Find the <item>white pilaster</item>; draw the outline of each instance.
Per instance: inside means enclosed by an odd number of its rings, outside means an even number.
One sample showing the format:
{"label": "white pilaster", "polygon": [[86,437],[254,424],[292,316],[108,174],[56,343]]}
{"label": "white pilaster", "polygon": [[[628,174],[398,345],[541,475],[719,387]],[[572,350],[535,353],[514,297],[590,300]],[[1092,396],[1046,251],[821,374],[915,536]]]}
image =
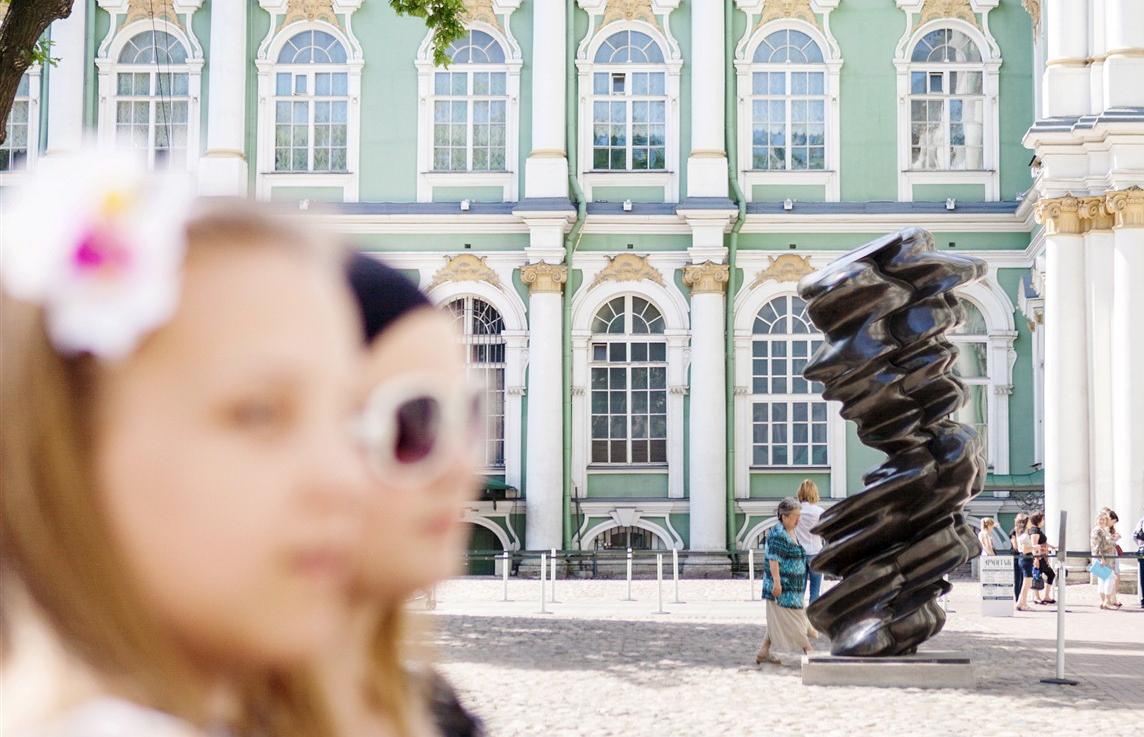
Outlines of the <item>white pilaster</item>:
{"label": "white pilaster", "polygon": [[1089,71],[1087,67],[1090,9],[1088,0],[1049,0],[1044,9],[1047,37],[1047,54],[1046,67],[1043,82],[1044,117],[1075,116],[1087,114],[1089,106]]}
{"label": "white pilaster", "polygon": [[1056,539],[1060,509],[1068,510],[1068,543],[1070,547],[1083,546],[1088,539],[1090,502],[1090,461],[1089,454],[1087,330],[1085,312],[1085,266],[1084,241],[1076,197],[1042,199],[1037,205],[1037,216],[1046,228],[1045,351],[1045,495],[1046,521],[1051,539]]}
{"label": "white pilaster", "polygon": [[59,59],[58,64],[49,70],[47,154],[52,154],[76,150],[82,145],[84,137],[84,79],[87,60],[85,27],[87,2],[75,2],[68,18],[55,21],[51,26],[52,56]]}
{"label": "white pilaster", "polygon": [[693,0],[691,5],[692,77],[697,83],[693,84],[691,107],[691,150],[687,163],[688,182],[687,197],[726,197],[728,193],[728,164],[724,144],[725,129],[724,66],[724,5],[722,0]]}
{"label": "white pilaster", "polygon": [[247,39],[247,3],[237,2],[212,2],[210,30],[210,57],[208,67],[208,104],[206,150],[200,162],[199,176],[201,193],[209,195],[246,195],[248,188],[245,148],[246,118]]}
{"label": "white pilaster", "polygon": [[563,547],[562,382],[561,342],[562,306],[561,290],[568,274],[564,266],[539,261],[522,268],[522,280],[530,287],[529,310],[529,347],[527,453],[525,490],[526,502],[526,548],[530,550],[545,550]]}
{"label": "white pilaster", "polygon": [[532,3],[533,21],[532,87],[532,148],[525,165],[525,198],[568,197],[568,165],[565,136],[566,52],[566,14],[565,2],[549,1]]}
{"label": "white pilaster", "polygon": [[690,447],[689,489],[690,493],[690,547],[697,551],[726,551],[726,423],[725,368],[723,339],[725,310],[724,295],[729,272],[727,265],[709,262],[685,267],[684,280],[691,289],[691,322],[690,425],[689,429]]}
{"label": "white pilaster", "polygon": [[1117,511],[1126,530],[1125,520],[1136,520],[1144,507],[1144,291],[1140,288],[1144,280],[1144,191],[1135,188],[1108,194],[1108,207],[1115,214],[1112,316],[1112,348],[1110,359],[1115,394],[1112,411],[1113,430],[1112,434],[1114,490],[1111,506]]}
{"label": "white pilaster", "polygon": [[1112,324],[1113,244],[1112,218],[1104,209],[1104,197],[1081,197],[1081,215],[1088,224],[1084,238],[1087,328],[1088,333],[1089,427],[1091,501],[1088,513],[1092,514],[1101,507],[1111,504],[1113,491],[1113,436],[1112,411],[1114,400],[1111,364],[1108,359],[1112,348]]}
{"label": "white pilaster", "polygon": [[1144,3],[1139,0],[1104,0],[1106,10],[1105,19],[1106,58],[1103,67],[1104,108],[1131,107],[1144,107],[1144,84],[1140,83],[1144,75]]}

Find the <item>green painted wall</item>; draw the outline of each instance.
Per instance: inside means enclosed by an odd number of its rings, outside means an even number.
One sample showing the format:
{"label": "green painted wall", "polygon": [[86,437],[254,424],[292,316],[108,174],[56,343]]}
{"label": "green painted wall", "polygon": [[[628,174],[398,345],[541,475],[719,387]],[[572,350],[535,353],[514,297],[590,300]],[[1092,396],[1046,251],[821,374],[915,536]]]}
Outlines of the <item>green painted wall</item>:
{"label": "green painted wall", "polygon": [[[882,233],[785,233],[779,232],[740,234],[740,250],[789,250],[789,243],[797,244],[797,250],[832,250],[847,251],[885,234]],[[941,232],[932,233],[936,243],[940,249],[949,248],[950,241],[956,244],[953,248],[967,250],[1024,250],[1029,244],[1029,233],[1013,233]]]}
{"label": "green painted wall", "polygon": [[592,498],[668,498],[668,473],[624,474],[602,474],[589,472],[587,483],[587,497]]}
{"label": "green painted wall", "polygon": [[276,186],[271,188],[271,201],[280,202],[299,202],[306,199],[318,202],[342,202],[344,191],[342,187],[310,187]]}
{"label": "green painted wall", "polygon": [[[466,250],[479,251],[494,251],[517,250],[525,248],[528,243],[528,234],[447,234],[417,233],[415,234],[360,234],[353,237],[354,242],[363,250],[388,251],[462,251]],[[471,247],[466,249],[465,243]]]}
{"label": "green painted wall", "polygon": [[1000,144],[1000,199],[1011,200],[1031,186],[1032,182],[1028,166],[1031,154],[1020,142],[1034,119],[1033,40],[1032,23],[1020,0],[1004,0],[988,15],[989,27],[1001,49],[1003,61],[1000,71],[999,104]]}
{"label": "green painted wall", "polygon": [[750,476],[749,497],[754,498],[772,498],[776,499],[795,495],[799,485],[803,479],[812,479],[818,486],[822,497],[826,498],[830,496],[830,472],[808,472],[800,470],[793,471],[778,471],[752,472]]}
{"label": "green painted wall", "polygon": [[913,200],[919,202],[940,202],[952,197],[961,202],[980,202],[985,200],[985,186],[978,184],[915,184],[912,188]]}
{"label": "green painted wall", "polygon": [[609,186],[595,186],[592,191],[593,201],[602,202],[622,202],[626,200],[644,203],[661,203],[665,201],[664,188],[651,186],[639,187]]}
{"label": "green painted wall", "polygon": [[210,20],[213,0],[204,3],[203,7],[193,16],[192,30],[203,51],[205,61],[202,72],[199,96],[200,116],[200,151],[205,152],[207,141],[206,133],[208,125],[210,75],[211,71],[210,30]]}
{"label": "green painted wall", "polygon": [[846,426],[846,462],[847,495],[853,495],[863,490],[862,476],[885,460],[885,454],[863,445],[858,438],[855,423],[847,421]]}
{"label": "green painted wall", "polygon": [[825,202],[825,186],[821,185],[753,185],[751,199],[756,202],[779,202],[789,198],[797,202]]}
{"label": "green painted wall", "polygon": [[432,187],[432,202],[459,202],[467,198],[473,202],[504,202],[504,188],[496,186],[485,186],[481,187]]}
{"label": "green painted wall", "polygon": [[[605,251],[619,251],[630,250],[642,252],[685,251],[692,246],[692,236],[683,234],[641,235],[631,235],[620,233],[601,234],[597,233],[584,235],[576,252]],[[628,244],[634,247],[628,250]]]}
{"label": "green painted wall", "polygon": [[[1013,392],[1009,399],[1009,436],[1010,472],[1014,474],[1031,473],[1035,456],[1034,377],[1032,361],[1033,336],[1024,317],[1018,310],[1014,321],[1018,336],[1014,344],[1017,358],[1013,368]],[[998,280],[1012,301],[1017,304],[1021,278],[1029,275],[1026,269],[999,269]]]}

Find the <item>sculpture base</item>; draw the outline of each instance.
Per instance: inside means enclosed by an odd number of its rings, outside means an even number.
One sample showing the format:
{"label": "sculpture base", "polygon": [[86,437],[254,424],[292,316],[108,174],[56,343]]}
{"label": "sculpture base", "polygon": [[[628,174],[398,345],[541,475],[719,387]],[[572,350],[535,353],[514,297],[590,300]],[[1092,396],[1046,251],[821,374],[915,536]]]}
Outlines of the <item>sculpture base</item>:
{"label": "sculpture base", "polygon": [[848,657],[825,654],[804,656],[802,662],[803,685],[842,686],[863,686],[909,688],[962,688],[973,689],[976,685],[971,661],[967,656],[951,651],[924,651],[910,656],[876,657]]}

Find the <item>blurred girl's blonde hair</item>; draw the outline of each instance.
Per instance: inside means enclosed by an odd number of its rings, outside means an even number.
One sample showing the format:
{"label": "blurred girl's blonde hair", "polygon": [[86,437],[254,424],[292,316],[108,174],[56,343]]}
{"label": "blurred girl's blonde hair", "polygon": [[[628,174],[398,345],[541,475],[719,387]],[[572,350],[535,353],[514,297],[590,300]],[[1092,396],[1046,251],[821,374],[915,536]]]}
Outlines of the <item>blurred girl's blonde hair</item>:
{"label": "blurred girl's blonde hair", "polygon": [[812,479],[804,479],[800,484],[797,491],[796,498],[801,502],[806,502],[812,504],[817,504],[820,500],[820,493],[817,485]]}
{"label": "blurred girl's blonde hair", "polygon": [[[64,356],[52,348],[46,333],[41,308],[0,295],[0,404],[4,419],[0,432],[0,548],[5,572],[18,578],[64,646],[84,660],[94,672],[124,696],[198,724],[208,720],[203,669],[148,609],[122,558],[93,480],[95,407],[101,379],[99,363],[88,355]],[[282,223],[245,204],[225,203],[205,208],[187,224],[188,263],[205,249],[270,248],[295,252],[316,261],[332,261],[333,250],[298,225]]]}

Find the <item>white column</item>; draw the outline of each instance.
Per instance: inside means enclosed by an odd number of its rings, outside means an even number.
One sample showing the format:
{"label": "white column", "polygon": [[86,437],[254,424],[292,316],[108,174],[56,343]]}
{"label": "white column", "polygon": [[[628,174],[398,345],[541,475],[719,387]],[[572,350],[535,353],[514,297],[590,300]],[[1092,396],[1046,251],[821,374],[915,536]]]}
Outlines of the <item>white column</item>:
{"label": "white column", "polygon": [[1114,493],[1111,506],[1117,511],[1125,531],[1144,511],[1144,291],[1141,287],[1144,282],[1144,190],[1136,188],[1108,194],[1108,207],[1115,215],[1114,268],[1111,353],[1112,383],[1115,393],[1112,412],[1113,438]]}
{"label": "white column", "polygon": [[206,150],[200,162],[199,176],[201,193],[209,195],[246,195],[248,188],[245,149],[246,121],[247,39],[246,3],[240,2],[212,2],[210,30],[210,57],[208,61],[208,98]]}
{"label": "white column", "polygon": [[1144,75],[1144,3],[1139,0],[1104,0],[1106,10],[1105,19],[1106,59],[1103,67],[1105,108],[1144,106],[1144,84],[1140,83]]}
{"label": "white column", "polygon": [[1076,197],[1041,199],[1035,213],[1046,229],[1045,348],[1045,491],[1046,521],[1051,539],[1056,539],[1056,525],[1061,508],[1069,512],[1067,544],[1073,549],[1085,547],[1090,529],[1090,478],[1089,473],[1087,335],[1085,311],[1085,267],[1084,244]]}
{"label": "white column", "polygon": [[1112,321],[1113,245],[1112,216],[1105,210],[1105,197],[1080,198],[1082,223],[1086,223],[1084,239],[1088,353],[1089,399],[1089,435],[1091,491],[1090,514],[1100,507],[1111,504],[1113,491],[1113,431],[1112,416],[1114,396],[1110,357],[1112,338],[1111,325]]}
{"label": "white column", "polygon": [[708,261],[702,264],[685,267],[684,281],[691,289],[691,349],[690,402],[690,466],[689,481],[690,503],[690,548],[697,551],[723,551],[727,549],[726,528],[726,415],[724,344],[724,295],[729,273],[726,265]]}
{"label": "white column", "polygon": [[1089,0],[1047,0],[1044,10],[1047,36],[1047,53],[1046,68],[1043,81],[1044,117],[1075,116],[1086,114],[1089,110],[1089,71],[1087,67],[1088,50]]}
{"label": "white column", "polygon": [[82,145],[84,136],[84,87],[87,58],[85,44],[86,2],[75,2],[68,18],[53,22],[50,32],[53,45],[51,55],[59,59],[58,64],[47,71],[49,77],[47,153],[52,154],[76,150]]}
{"label": "white column", "polygon": [[722,0],[693,0],[691,8],[691,58],[693,79],[691,109],[691,150],[687,164],[688,180],[687,197],[726,197],[728,193],[728,164],[724,144],[725,131],[724,46],[724,4]]}
{"label": "white column", "polygon": [[568,197],[568,163],[565,144],[566,44],[566,11],[565,2],[554,0],[533,3],[532,108],[532,148],[525,165],[525,198]]}
{"label": "white column", "polygon": [[562,312],[561,291],[567,277],[567,269],[562,265],[550,264],[542,261],[523,267],[521,271],[522,281],[530,287],[529,312],[529,331],[527,453],[525,489],[526,505],[526,549],[533,550],[563,549],[562,380],[561,342]]}

